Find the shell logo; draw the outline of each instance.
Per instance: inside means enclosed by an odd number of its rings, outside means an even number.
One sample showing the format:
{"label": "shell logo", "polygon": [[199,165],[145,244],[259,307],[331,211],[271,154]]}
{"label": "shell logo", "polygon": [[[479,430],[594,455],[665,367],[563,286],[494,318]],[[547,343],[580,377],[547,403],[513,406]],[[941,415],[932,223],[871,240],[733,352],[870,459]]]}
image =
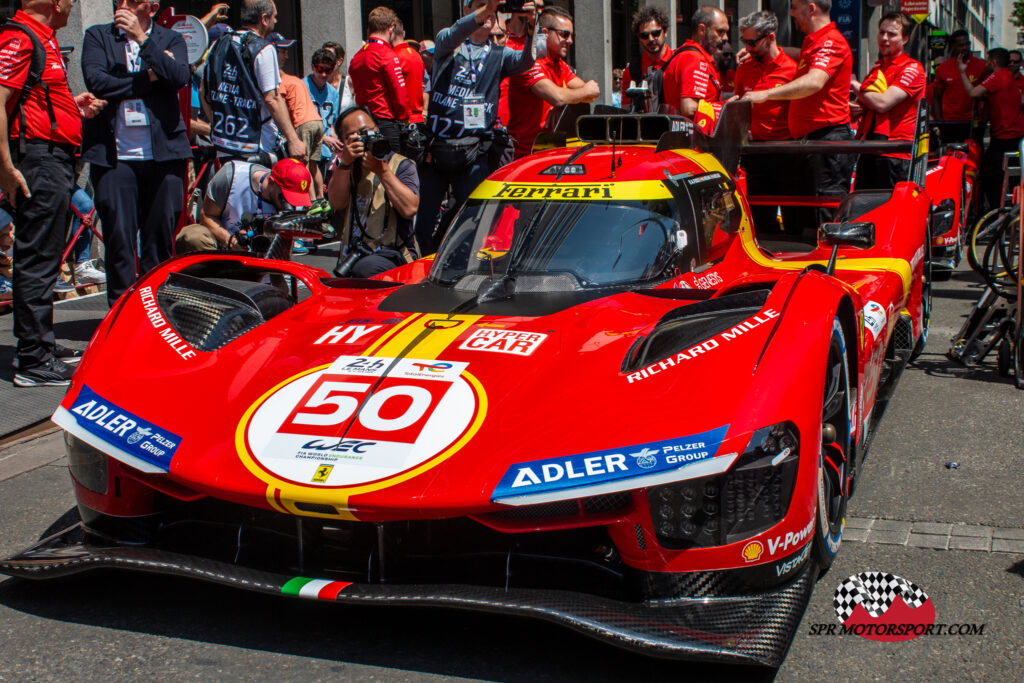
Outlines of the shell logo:
{"label": "shell logo", "polygon": [[761,556],[763,552],[763,545],[757,541],[751,541],[744,546],[741,553],[745,562],[749,563],[758,560]]}

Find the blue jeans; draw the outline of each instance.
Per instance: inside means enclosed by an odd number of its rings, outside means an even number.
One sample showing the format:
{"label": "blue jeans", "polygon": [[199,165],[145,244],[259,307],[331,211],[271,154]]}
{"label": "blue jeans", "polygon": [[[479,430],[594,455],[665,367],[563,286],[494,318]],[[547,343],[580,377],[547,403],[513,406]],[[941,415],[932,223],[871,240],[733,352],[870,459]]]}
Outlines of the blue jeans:
{"label": "blue jeans", "polygon": [[[72,217],[71,231],[72,235],[77,231],[82,221],[78,214],[87,215],[93,211],[94,205],[92,198],[82,188],[75,186],[71,199],[71,206],[75,209],[71,211]],[[76,263],[88,261],[90,257],[90,246],[92,234],[90,230],[84,230],[77,240],[72,252]],[[13,219],[9,213],[0,207],[0,229],[7,226]]]}

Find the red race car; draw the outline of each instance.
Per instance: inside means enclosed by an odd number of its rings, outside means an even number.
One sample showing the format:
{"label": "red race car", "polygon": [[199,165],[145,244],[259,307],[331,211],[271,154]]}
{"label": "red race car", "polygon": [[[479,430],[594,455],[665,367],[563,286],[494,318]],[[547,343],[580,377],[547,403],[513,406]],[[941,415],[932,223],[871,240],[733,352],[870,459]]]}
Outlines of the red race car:
{"label": "red race car", "polygon": [[[7,574],[42,579],[103,567],[188,576],[257,591],[346,603],[438,606],[522,614],[558,622],[616,645],[660,656],[779,665],[819,575],[839,551],[848,496],[878,420],[903,365],[923,334],[923,267],[931,201],[918,184],[901,182],[890,197],[852,195],[801,254],[757,240],[745,198],[732,178],[740,140],[723,135],[709,140],[681,119],[657,115],[584,116],[577,124],[582,146],[534,154],[500,170],[479,186],[457,216],[438,254],[373,280],[338,279],[303,265],[231,255],[191,255],[165,263],[127,292],[101,324],[54,419],[64,430],[82,522],[1,563]],[[718,130],[750,109],[728,104]]]}
{"label": "red race car", "polygon": [[967,228],[967,219],[974,201],[977,175],[980,159],[980,147],[973,139],[963,143],[945,144],[940,154],[928,167],[925,186],[928,195],[932,197],[934,206],[953,210],[953,219],[946,233],[934,235],[931,244],[932,278],[942,280],[948,279],[960,261]]}

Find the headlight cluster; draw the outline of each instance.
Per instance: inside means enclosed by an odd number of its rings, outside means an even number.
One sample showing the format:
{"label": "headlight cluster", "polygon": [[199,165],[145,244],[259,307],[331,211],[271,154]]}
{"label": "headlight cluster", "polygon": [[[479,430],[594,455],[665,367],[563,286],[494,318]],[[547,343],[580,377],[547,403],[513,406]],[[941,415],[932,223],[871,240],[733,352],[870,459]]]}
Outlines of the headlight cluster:
{"label": "headlight cluster", "polygon": [[771,527],[785,516],[791,500],[797,472],[799,444],[799,432],[792,422],[784,422],[754,431],[746,450],[726,473],[650,488],[649,493],[650,511],[658,541],[664,548],[681,549],[729,544],[753,536]]}
{"label": "headlight cluster", "polygon": [[77,482],[89,490],[102,495],[106,495],[108,483],[107,455],[66,431],[64,436],[71,474]]}

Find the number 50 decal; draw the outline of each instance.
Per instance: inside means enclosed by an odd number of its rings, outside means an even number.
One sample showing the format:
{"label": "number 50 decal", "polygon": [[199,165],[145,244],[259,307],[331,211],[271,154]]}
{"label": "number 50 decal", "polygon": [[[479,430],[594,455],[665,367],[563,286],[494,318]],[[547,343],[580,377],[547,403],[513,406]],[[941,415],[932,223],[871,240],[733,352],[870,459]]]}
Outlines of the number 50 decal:
{"label": "number 50 decal", "polygon": [[451,383],[409,378],[385,378],[375,392],[369,393],[376,379],[360,376],[324,374],[311,386],[284,421],[277,432],[331,437],[344,435],[349,438],[408,443],[415,442],[433,410],[451,387]]}

